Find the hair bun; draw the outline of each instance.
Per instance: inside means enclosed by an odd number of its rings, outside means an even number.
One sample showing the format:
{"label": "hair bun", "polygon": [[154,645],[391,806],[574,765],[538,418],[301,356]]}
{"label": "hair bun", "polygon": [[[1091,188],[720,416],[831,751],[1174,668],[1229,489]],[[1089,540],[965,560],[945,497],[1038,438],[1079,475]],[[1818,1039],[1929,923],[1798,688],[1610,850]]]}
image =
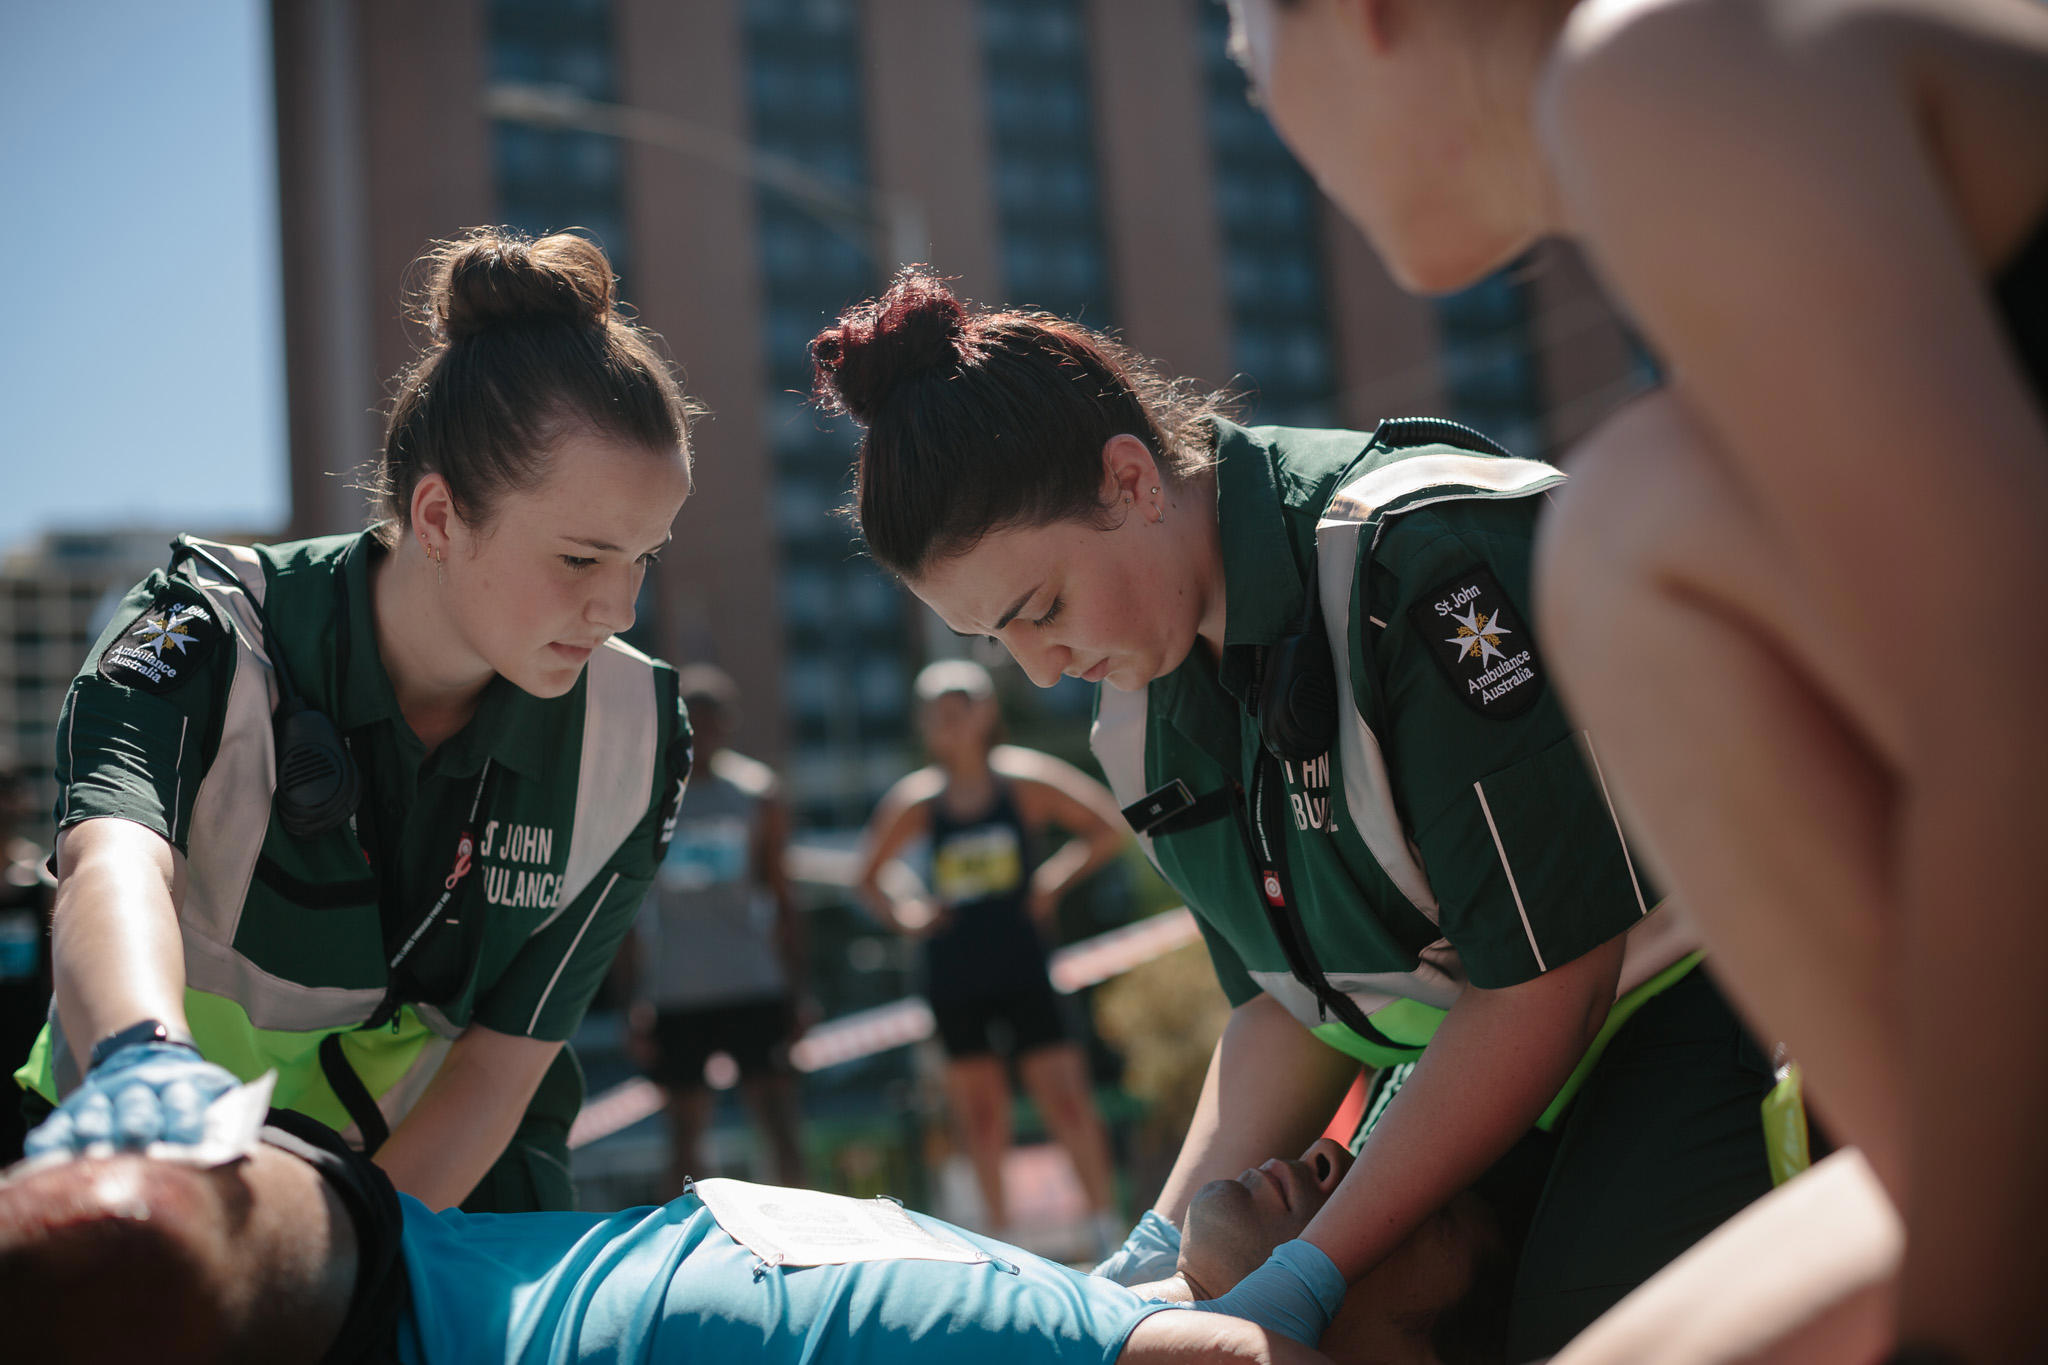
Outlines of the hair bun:
{"label": "hair bun", "polygon": [[485,228],[441,247],[433,256],[435,266],[427,305],[436,334],[453,344],[498,329],[549,326],[596,329],[604,326],[613,314],[613,281],[608,261],[599,246],[579,236],[560,232],[533,240],[504,229]]}
{"label": "hair bun", "polygon": [[815,364],[815,396],[828,411],[845,411],[864,426],[889,394],[908,378],[976,358],[976,351],[966,340],[968,312],[965,306],[927,266],[904,266],[882,296],[850,309],[813,339],[810,349]]}

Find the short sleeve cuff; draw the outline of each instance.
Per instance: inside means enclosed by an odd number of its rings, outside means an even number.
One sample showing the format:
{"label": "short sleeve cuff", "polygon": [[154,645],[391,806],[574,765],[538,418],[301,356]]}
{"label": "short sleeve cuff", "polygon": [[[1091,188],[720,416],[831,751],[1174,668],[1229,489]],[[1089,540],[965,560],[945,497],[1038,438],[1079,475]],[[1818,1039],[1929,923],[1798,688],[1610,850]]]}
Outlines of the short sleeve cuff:
{"label": "short sleeve cuff", "polygon": [[108,817],[126,819],[153,830],[184,852],[189,834],[189,812],[202,771],[199,762],[201,741],[195,721],[171,702],[90,676],[75,682],[57,738],[62,794],[57,826],[60,830],[89,819]]}
{"label": "short sleeve cuff", "polygon": [[1422,841],[1433,853],[1432,868],[1446,863],[1440,851],[1454,849],[1458,887],[1438,886],[1444,902],[1444,932],[1457,949],[1472,985],[1490,989],[1513,985],[1571,961],[1633,927],[1648,913],[1643,890],[1605,791],[1589,767],[1582,734],[1572,734],[1531,756],[1473,782],[1470,799],[1452,804]]}

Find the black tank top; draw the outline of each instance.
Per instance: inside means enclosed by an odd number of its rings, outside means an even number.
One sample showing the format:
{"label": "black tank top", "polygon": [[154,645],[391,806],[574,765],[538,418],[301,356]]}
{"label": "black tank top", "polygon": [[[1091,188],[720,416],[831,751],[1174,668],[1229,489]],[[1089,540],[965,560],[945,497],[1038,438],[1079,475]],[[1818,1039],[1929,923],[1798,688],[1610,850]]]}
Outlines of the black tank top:
{"label": "black tank top", "polygon": [[2027,243],[1999,272],[1992,283],[1993,298],[2018,361],[2038,403],[2048,408],[2048,216],[2044,216]]}
{"label": "black tank top", "polygon": [[943,794],[931,802],[931,891],[951,919],[943,929],[923,942],[927,998],[956,1000],[1035,989],[1047,983],[1045,942],[1029,919],[1025,901],[1035,861],[1030,833],[1019,812],[1010,786],[998,779],[990,808],[977,817],[960,821],[946,812]]}

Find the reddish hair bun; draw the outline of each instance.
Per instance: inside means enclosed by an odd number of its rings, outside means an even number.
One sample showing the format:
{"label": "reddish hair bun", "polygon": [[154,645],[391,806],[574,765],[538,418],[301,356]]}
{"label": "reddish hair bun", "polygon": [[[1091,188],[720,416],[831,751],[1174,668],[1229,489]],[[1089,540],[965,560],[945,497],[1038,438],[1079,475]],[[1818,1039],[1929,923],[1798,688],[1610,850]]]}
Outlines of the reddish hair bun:
{"label": "reddish hair bun", "polygon": [[940,278],[924,266],[911,265],[901,269],[889,289],[880,297],[850,309],[815,337],[810,348],[815,368],[815,395],[826,411],[845,412],[865,426],[886,398],[907,379],[973,359],[973,347],[967,340],[969,311]]}

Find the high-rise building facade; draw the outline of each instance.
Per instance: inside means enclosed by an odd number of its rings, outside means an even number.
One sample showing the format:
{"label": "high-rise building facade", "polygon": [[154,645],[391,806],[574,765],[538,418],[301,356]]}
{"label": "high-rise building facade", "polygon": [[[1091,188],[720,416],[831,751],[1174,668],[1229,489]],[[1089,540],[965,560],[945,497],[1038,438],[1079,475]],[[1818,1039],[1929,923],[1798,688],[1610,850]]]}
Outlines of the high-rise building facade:
{"label": "high-rise building facade", "polygon": [[[406,265],[428,241],[480,221],[589,231],[619,266],[622,293],[667,341],[692,393],[713,411],[694,431],[697,487],[644,602],[644,643],[670,658],[716,660],[739,677],[747,703],[741,743],[782,763],[806,823],[851,825],[911,757],[907,679],[941,638],[918,605],[863,558],[844,516],[855,432],[807,405],[809,337],[908,260],[927,260],[975,300],[1041,308],[1114,330],[1172,372],[1241,392],[1252,421],[1369,425],[1383,417],[1432,411],[1469,421],[1522,453],[1555,453],[1641,380],[1627,339],[1571,256],[1548,248],[1464,294],[1430,302],[1402,295],[1245,99],[1219,0],[440,0],[274,0],[296,530],[309,533],[356,524],[363,508],[334,472],[374,452],[381,386],[414,344],[396,313]],[[1043,704],[1074,724],[1086,716],[1087,689],[1062,685]]]}

